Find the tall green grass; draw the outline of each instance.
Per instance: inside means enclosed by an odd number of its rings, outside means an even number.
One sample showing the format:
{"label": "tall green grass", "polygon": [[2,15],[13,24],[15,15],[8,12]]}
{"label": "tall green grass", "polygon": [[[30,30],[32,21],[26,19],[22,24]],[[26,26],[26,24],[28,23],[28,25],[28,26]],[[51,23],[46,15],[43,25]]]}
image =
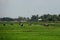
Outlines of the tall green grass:
{"label": "tall green grass", "polygon": [[[35,24],[37,23],[33,23],[32,25],[27,24],[29,23],[24,23],[24,26],[21,27],[18,23],[14,23],[13,25],[10,25],[10,23],[6,23],[6,26],[2,26],[4,25],[0,23],[0,40],[60,40],[60,23],[49,23],[49,26],[47,27],[43,25],[40,24],[42,23]],[[42,24],[44,24],[43,22]]]}

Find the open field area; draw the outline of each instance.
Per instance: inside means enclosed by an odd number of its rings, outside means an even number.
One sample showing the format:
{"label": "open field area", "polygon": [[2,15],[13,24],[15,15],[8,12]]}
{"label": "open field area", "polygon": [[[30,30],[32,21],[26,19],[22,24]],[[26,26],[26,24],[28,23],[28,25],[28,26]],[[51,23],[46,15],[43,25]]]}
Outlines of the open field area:
{"label": "open field area", "polygon": [[4,23],[7,25],[3,25],[3,23],[0,23],[0,40],[60,40],[60,23],[49,23],[49,26],[47,26],[41,25],[44,23],[35,23],[34,25],[34,23],[31,25],[28,24],[30,23],[22,23],[25,25],[22,26],[17,23],[13,23],[13,25],[12,25],[9,23]]}

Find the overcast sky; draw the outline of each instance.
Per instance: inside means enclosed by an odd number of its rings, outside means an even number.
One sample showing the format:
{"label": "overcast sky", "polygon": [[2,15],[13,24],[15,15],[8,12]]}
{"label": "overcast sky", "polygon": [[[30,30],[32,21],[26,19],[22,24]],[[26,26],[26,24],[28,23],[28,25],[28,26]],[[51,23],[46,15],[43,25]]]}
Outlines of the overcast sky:
{"label": "overcast sky", "polygon": [[35,14],[41,15],[49,13],[50,14],[60,14],[60,0],[0,0],[0,17],[8,17],[17,18],[19,16],[27,17],[31,17],[31,15],[37,15]]}

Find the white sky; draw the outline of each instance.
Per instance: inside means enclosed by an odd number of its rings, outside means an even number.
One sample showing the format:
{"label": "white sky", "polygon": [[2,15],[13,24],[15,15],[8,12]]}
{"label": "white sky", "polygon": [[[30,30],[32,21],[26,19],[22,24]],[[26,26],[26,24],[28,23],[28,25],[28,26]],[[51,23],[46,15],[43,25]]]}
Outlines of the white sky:
{"label": "white sky", "polygon": [[32,15],[37,15],[35,14],[41,15],[49,13],[52,14],[60,14],[60,0],[0,0],[0,17],[11,17],[15,18],[19,16],[28,17],[30,17]]}

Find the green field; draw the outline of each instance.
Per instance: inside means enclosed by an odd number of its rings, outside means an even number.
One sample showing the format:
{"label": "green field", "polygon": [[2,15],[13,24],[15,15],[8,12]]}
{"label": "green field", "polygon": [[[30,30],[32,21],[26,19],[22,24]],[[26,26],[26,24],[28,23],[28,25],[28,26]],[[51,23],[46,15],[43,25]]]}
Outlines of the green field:
{"label": "green field", "polygon": [[41,24],[43,23],[39,23],[35,24],[37,23],[34,24],[34,23],[31,25],[28,24],[30,23],[24,23],[24,26],[21,26],[17,23],[12,24],[14,25],[10,25],[10,23],[6,23],[5,27],[1,22],[0,24],[0,40],[60,40],[60,23],[50,23],[50,25],[49,26],[45,26]]}

